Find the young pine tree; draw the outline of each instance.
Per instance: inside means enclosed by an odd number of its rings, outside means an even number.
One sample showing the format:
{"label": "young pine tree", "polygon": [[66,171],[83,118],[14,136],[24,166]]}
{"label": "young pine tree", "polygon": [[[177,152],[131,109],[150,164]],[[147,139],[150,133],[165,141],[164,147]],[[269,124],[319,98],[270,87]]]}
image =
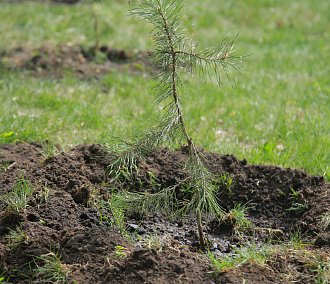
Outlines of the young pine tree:
{"label": "young pine tree", "polygon": [[[165,188],[154,194],[141,194],[126,192],[122,194],[120,199],[124,206],[135,206],[148,211],[164,209],[177,213],[189,213],[196,217],[200,243],[204,250],[206,246],[201,220],[202,215],[210,211],[221,217],[224,211],[219,207],[212,182],[212,176],[205,164],[205,159],[196,147],[191,137],[183,111],[183,96],[189,96],[184,91],[184,85],[181,76],[185,75],[192,76],[196,73],[201,76],[207,78],[211,76],[210,72],[214,72],[220,85],[220,71],[224,71],[228,79],[233,82],[229,76],[230,68],[239,69],[237,65],[242,58],[233,56],[233,45],[236,37],[230,39],[226,37],[215,47],[199,51],[191,40],[184,35],[185,28],[181,20],[183,9],[182,0],[140,0],[136,9],[130,11],[131,15],[147,21],[154,27],[152,36],[154,47],[151,53],[154,69],[157,74],[158,82],[153,90],[153,96],[156,104],[162,103],[166,106],[161,111],[157,120],[158,124],[141,132],[134,133],[128,137],[112,139],[105,145],[114,159],[108,170],[114,177],[118,177],[122,169],[132,171],[137,165],[139,160],[143,159],[146,153],[158,147],[167,146],[177,146],[183,142],[187,144],[189,154],[185,164],[186,179],[176,186],[169,188]],[[175,196],[176,188],[184,184],[189,188],[190,200],[179,203]]]}

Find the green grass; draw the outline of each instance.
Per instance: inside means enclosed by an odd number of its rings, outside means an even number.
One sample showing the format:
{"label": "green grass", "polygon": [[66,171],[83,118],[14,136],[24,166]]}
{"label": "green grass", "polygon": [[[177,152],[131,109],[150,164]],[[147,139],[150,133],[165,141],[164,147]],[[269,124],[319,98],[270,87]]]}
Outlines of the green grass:
{"label": "green grass", "polygon": [[4,204],[7,210],[17,213],[22,213],[28,206],[28,202],[32,195],[34,190],[34,188],[30,186],[29,181],[24,179],[23,175],[21,180],[18,179],[16,184],[12,191],[9,193],[5,195],[0,196],[0,199]]}
{"label": "green grass", "polygon": [[[153,114],[152,106],[144,107],[142,100],[147,101],[146,90],[150,84],[140,77],[133,77],[120,73],[112,73],[100,83],[96,81],[90,82],[84,82],[70,75],[59,81],[47,78],[34,78],[16,73],[10,74],[0,71],[1,105],[7,107],[1,107],[0,130],[0,143],[7,143],[17,141],[32,141],[49,139],[54,142],[70,145],[81,143],[95,142],[100,134],[107,130],[118,134],[144,122]],[[107,87],[106,91],[101,90],[103,86]]]}
{"label": "green grass", "polygon": [[70,265],[65,264],[61,263],[60,258],[57,253],[50,251],[50,252],[46,254],[35,258],[38,260],[44,264],[42,265],[38,265],[37,263],[37,267],[34,271],[38,277],[42,278],[41,282],[44,283],[54,283],[58,284],[67,283],[68,281],[68,275],[71,271],[70,269]]}
{"label": "green grass", "polygon": [[215,256],[210,251],[207,257],[211,263],[215,274],[228,271],[246,263],[251,264],[253,263],[277,274],[280,272],[272,266],[274,259],[282,259],[287,267],[286,274],[281,274],[280,277],[287,280],[292,280],[298,276],[302,266],[312,272],[316,283],[330,283],[330,272],[329,257],[323,252],[308,248],[308,244],[302,239],[299,231],[292,233],[287,242],[273,245],[270,243],[264,243],[257,245],[255,243],[243,242],[242,246],[238,248],[233,248],[234,254],[231,256]]}
{"label": "green grass", "polygon": [[[328,18],[330,6],[327,0],[306,0],[242,1],[234,5],[232,1],[201,1],[187,1],[184,21],[193,26],[186,31],[195,36],[201,48],[213,46],[226,33],[233,35],[240,32],[235,46],[239,54],[248,55],[242,65],[247,71],[236,75],[238,86],[235,90],[225,81],[221,88],[211,81],[201,85],[191,79],[186,79],[188,99],[184,108],[190,120],[190,132],[194,127],[197,132],[193,134],[194,141],[209,150],[224,153],[232,153],[253,163],[267,163],[300,168],[314,174],[324,175],[330,181],[330,124],[329,47]],[[66,145],[95,142],[109,133],[116,135],[153,122],[157,110],[149,103],[148,92],[154,83],[138,74],[113,71],[99,80],[83,81],[68,74],[61,80],[46,78],[33,78],[30,74],[15,72],[10,73],[2,68],[0,59],[0,143],[19,141],[49,140]],[[54,45],[68,42],[91,46],[94,42],[92,14],[86,5],[53,5],[48,3],[28,2],[12,4],[1,2],[0,13],[1,50],[21,46],[37,47],[47,43]],[[133,7],[133,0],[130,6],[124,1],[101,1],[97,3],[100,19],[100,32],[101,44],[111,45],[116,48],[144,50],[150,48],[152,43],[149,37],[150,26],[127,16],[127,9]]]}
{"label": "green grass", "polygon": [[9,233],[5,236],[5,239],[7,239],[7,243],[6,246],[8,250],[11,250],[18,246],[22,244],[28,244],[28,237],[26,232],[21,228],[17,226],[16,229],[17,230],[13,230],[9,229]]}
{"label": "green grass", "polygon": [[[93,24],[93,17],[89,0],[82,0],[80,4],[74,5],[57,4],[28,1],[21,3],[7,3],[3,0],[0,4],[0,16],[1,20],[0,32],[2,39],[0,43],[0,49],[22,45],[30,47],[38,47],[46,42],[51,44],[66,43],[93,44],[95,39]],[[145,24],[137,24],[137,20],[132,21],[128,15],[127,10],[133,6],[128,6],[128,1],[116,0],[95,1],[97,14],[99,15],[100,39],[101,44],[111,45],[118,48],[140,48],[145,49],[147,45],[151,46],[151,41],[146,33],[142,36],[145,31]]]}

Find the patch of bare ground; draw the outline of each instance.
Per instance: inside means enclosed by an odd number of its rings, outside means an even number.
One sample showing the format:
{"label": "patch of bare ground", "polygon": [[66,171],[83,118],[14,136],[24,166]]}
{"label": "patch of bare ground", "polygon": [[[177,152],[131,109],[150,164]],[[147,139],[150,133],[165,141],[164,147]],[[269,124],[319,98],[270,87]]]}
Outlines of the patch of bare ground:
{"label": "patch of bare ground", "polygon": [[96,55],[94,48],[68,44],[56,46],[50,45],[45,45],[35,49],[31,48],[19,47],[10,50],[0,51],[0,63],[8,70],[13,70],[30,71],[35,76],[50,76],[56,78],[62,78],[65,70],[81,78],[86,78],[97,77],[113,70],[120,71],[125,65],[125,71],[134,72],[141,72],[141,70],[147,70],[151,67],[148,52],[135,52],[112,48],[107,46],[101,46],[100,51]]}
{"label": "patch of bare ground", "polygon": [[[241,248],[252,241],[260,248],[264,242],[285,242],[290,232],[299,230],[303,239],[310,243],[304,247],[303,253],[294,247],[275,251],[263,263],[250,259],[234,268],[223,269],[219,274],[212,274],[213,268],[205,256],[199,250],[197,229],[194,220],[170,220],[160,212],[150,212],[148,218],[142,219],[132,211],[127,213],[124,224],[133,236],[129,239],[121,235],[112,213],[96,206],[94,200],[111,200],[111,192],[125,189],[138,191],[151,190],[156,183],[162,187],[174,185],[184,177],[183,162],[187,153],[185,147],[176,151],[161,149],[149,155],[145,162],[141,162],[139,172],[133,174],[132,180],[122,180],[121,186],[112,184],[105,170],[110,161],[100,145],[96,144],[78,146],[69,151],[52,156],[47,154],[41,143],[0,145],[0,204],[1,208],[0,225],[0,275],[10,283],[36,283],[46,277],[38,269],[46,266],[46,257],[51,252],[57,257],[67,274],[67,283],[314,283],[316,275],[315,260],[316,256],[325,263],[329,263],[329,229],[319,220],[329,211],[329,183],[320,176],[313,176],[301,170],[267,165],[254,165],[230,155],[224,155],[208,152],[204,153],[209,163],[209,168],[218,180],[219,204],[228,212],[240,204],[247,204],[246,215],[253,225],[253,229],[244,229],[238,234],[235,222],[225,221],[221,223],[211,218],[206,225],[211,251],[220,257],[235,255],[235,248]],[[13,192],[22,181],[33,190],[24,209],[18,212],[9,209],[3,197]],[[21,242],[14,242],[8,236],[18,227],[25,234]],[[232,180],[231,187],[226,186],[221,178],[225,175]]]}

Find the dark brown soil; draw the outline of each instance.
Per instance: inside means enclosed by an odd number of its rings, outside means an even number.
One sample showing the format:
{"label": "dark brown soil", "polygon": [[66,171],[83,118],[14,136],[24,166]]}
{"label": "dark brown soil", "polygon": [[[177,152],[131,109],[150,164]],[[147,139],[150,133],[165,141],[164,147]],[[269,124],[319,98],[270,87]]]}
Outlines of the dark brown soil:
{"label": "dark brown soil", "polygon": [[[126,227],[134,233],[130,240],[120,234],[111,213],[95,206],[95,199],[109,200],[112,190],[120,190],[124,187],[142,191],[157,185],[163,187],[176,184],[184,175],[182,168],[186,153],[185,147],[175,152],[162,149],[149,155],[145,162],[141,163],[139,173],[135,173],[132,180],[116,188],[110,182],[105,170],[110,161],[98,144],[80,145],[69,151],[46,157],[45,148],[40,143],[0,145],[0,196],[8,194],[23,180],[35,189],[27,208],[19,213],[8,210],[0,198],[1,217],[0,222],[0,276],[12,283],[36,283],[40,280],[34,271],[37,265],[42,266],[44,262],[39,258],[51,251],[57,254],[69,270],[68,283],[254,283],[314,283],[314,273],[306,258],[294,253],[284,255],[279,251],[262,264],[250,261],[216,275],[211,273],[213,268],[200,250],[194,220],[169,220],[163,213],[150,213],[147,219],[141,219],[132,212],[126,215]],[[309,241],[306,251],[317,252],[325,261],[329,261],[329,232],[321,230],[320,217],[329,210],[330,186],[321,176],[313,176],[301,170],[265,165],[248,164],[246,160],[239,160],[234,156],[205,152],[213,176],[219,178],[226,173],[234,182],[229,191],[221,181],[217,183],[220,205],[228,212],[239,204],[247,204],[247,216],[253,224],[254,229],[242,230],[240,235],[235,229],[235,222],[226,221],[221,224],[212,218],[206,225],[211,251],[215,254],[231,256],[234,252],[233,247],[243,246],[252,240],[257,244],[271,239],[278,242],[286,240],[290,232],[299,229],[304,239]],[[10,247],[10,239],[5,237],[18,226],[27,233],[26,242]],[[45,188],[52,189],[47,199],[42,196]],[[153,243],[150,238],[157,235],[160,241]]]}
{"label": "dark brown soil", "polygon": [[94,47],[86,47],[75,45],[62,45],[57,47],[45,45],[37,49],[33,49],[22,47],[18,47],[11,50],[0,51],[0,68],[2,63],[7,70],[19,70],[28,71],[35,76],[49,76],[57,78],[62,78],[66,71],[83,79],[100,76],[112,70],[119,71],[125,66],[125,72],[139,72],[149,70],[151,65],[147,52],[133,52],[120,49],[115,49],[105,46],[101,46],[99,51],[96,55]]}

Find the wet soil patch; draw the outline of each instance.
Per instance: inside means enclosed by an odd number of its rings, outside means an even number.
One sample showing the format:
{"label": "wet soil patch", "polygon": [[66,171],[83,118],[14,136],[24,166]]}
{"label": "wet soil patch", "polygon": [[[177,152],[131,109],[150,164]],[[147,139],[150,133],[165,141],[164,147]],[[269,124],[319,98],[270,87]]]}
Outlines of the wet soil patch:
{"label": "wet soil patch", "polygon": [[[0,197],[13,192],[22,181],[33,189],[26,208],[18,212],[8,209],[2,197],[0,201],[0,275],[12,283],[35,283],[40,279],[33,269],[43,265],[42,257],[52,252],[57,254],[68,269],[68,283],[245,283],[310,283],[314,283],[315,273],[305,255],[277,252],[262,264],[249,261],[233,269],[228,269],[217,275],[211,273],[213,268],[200,250],[195,220],[170,219],[162,212],[152,212],[144,219],[133,212],[127,212],[125,225],[132,234],[129,239],[121,235],[112,212],[96,206],[95,200],[111,200],[111,192],[125,189],[143,191],[174,185],[184,177],[183,166],[187,153],[184,147],[176,151],[161,149],[149,155],[129,181],[125,180],[119,185],[111,184],[106,169],[110,161],[101,146],[96,144],[80,145],[68,151],[50,157],[40,143],[0,145]],[[310,241],[305,253],[317,250],[319,257],[329,262],[329,228],[322,227],[320,220],[329,210],[329,194],[330,184],[320,176],[313,176],[301,170],[268,165],[254,165],[233,156],[204,152],[216,181],[219,203],[225,211],[229,212],[239,204],[247,206],[246,215],[253,228],[246,228],[237,233],[237,226],[230,215],[221,224],[217,219],[205,216],[203,222],[208,234],[210,250],[220,256],[231,256],[235,254],[234,248],[244,247],[247,242],[253,241],[258,246],[267,241],[285,242],[290,232],[298,229],[305,240]],[[27,234],[22,243],[12,243],[8,237],[11,231],[18,227]]]}

